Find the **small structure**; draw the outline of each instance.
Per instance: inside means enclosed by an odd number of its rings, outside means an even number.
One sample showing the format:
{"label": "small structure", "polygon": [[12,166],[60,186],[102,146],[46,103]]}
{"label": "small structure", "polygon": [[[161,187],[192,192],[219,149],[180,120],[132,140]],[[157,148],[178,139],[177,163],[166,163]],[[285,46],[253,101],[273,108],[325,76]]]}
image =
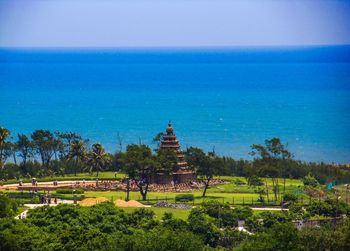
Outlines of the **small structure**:
{"label": "small structure", "polygon": [[158,173],[156,174],[154,182],[160,184],[165,184],[174,183],[172,184],[184,183],[196,180],[196,173],[189,169],[187,162],[185,160],[183,152],[181,150],[179,142],[176,137],[174,130],[170,121],[169,120],[168,126],[166,130],[166,134],[162,138],[161,144],[160,145],[160,149],[169,149],[175,151],[176,155],[177,155],[178,161],[176,168],[171,175],[167,175],[163,173]]}

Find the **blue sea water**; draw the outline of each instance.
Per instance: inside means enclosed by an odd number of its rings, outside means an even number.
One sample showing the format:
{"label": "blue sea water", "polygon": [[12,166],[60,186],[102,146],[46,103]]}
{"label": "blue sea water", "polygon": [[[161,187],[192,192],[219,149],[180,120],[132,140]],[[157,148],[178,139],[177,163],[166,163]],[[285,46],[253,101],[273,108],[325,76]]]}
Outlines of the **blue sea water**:
{"label": "blue sea water", "polygon": [[0,125],[11,130],[13,137],[18,133],[30,133],[36,129],[45,129],[77,132],[94,142],[102,142],[111,153],[118,149],[118,134],[122,139],[123,147],[130,143],[144,143],[152,145],[152,138],[159,132],[165,129],[170,118],[183,149],[187,146],[197,146],[209,151],[215,147],[217,154],[249,159],[250,145],[272,137],[279,137],[287,144],[298,160],[350,163],[350,46],[337,47],[299,48],[236,48],[216,49],[210,48],[186,49],[0,49]]}

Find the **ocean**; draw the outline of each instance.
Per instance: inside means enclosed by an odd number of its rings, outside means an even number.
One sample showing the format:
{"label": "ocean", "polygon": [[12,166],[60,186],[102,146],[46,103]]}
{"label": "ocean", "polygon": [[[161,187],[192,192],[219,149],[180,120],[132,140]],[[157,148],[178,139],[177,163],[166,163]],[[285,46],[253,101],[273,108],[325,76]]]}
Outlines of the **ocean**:
{"label": "ocean", "polygon": [[76,49],[72,48],[64,49],[0,49],[0,126],[8,128],[15,139],[18,132],[28,134],[37,129],[48,129],[54,131],[74,131],[89,139],[91,143],[100,142],[111,152],[119,151],[118,136],[122,141],[123,150],[128,144],[141,142],[156,147],[152,140],[158,132],[165,131],[168,121],[172,121],[175,132],[183,149],[190,146],[196,146],[210,152],[214,147],[217,154],[249,159],[250,145],[263,143],[266,138],[279,137],[293,153],[296,159],[320,162],[350,163],[350,46],[337,47],[243,48],[166,48],[114,49],[110,48]]}

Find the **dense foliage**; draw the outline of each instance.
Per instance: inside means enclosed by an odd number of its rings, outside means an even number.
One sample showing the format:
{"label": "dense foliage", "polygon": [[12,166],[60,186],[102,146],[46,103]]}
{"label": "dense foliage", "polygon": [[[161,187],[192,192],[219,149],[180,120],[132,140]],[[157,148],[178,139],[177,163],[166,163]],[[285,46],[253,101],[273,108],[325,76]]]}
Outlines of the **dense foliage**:
{"label": "dense foliage", "polygon": [[[166,251],[177,250],[208,250],[209,248],[221,250],[225,249],[244,250],[349,250],[350,221],[346,220],[336,225],[323,225],[318,228],[305,228],[298,230],[290,223],[292,217],[288,212],[280,213],[265,212],[258,216],[253,214],[251,209],[244,207],[232,209],[227,205],[213,201],[191,210],[188,221],[173,218],[171,213],[166,213],[161,220],[155,219],[153,211],[142,208],[131,213],[127,213],[108,202],[89,207],[84,207],[69,205],[60,205],[56,207],[43,206],[30,211],[26,219],[14,220],[11,210],[0,221],[0,250],[120,250],[162,250]],[[239,220],[246,220],[246,226],[255,236],[235,229]],[[10,200],[6,200],[6,204],[11,204]],[[5,197],[0,197],[0,201]]]}
{"label": "dense foliage", "polygon": [[0,193],[0,218],[3,218],[13,216],[17,211],[17,203],[13,200],[10,199],[7,195]]}

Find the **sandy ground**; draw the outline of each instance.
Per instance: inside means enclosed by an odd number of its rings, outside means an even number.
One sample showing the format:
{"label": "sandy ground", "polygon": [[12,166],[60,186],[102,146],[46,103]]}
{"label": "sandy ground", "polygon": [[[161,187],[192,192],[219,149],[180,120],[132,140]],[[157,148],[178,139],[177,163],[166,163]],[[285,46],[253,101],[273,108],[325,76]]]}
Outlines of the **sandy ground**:
{"label": "sandy ground", "polygon": [[88,198],[84,199],[78,203],[82,206],[92,206],[97,204],[100,203],[107,201],[108,201],[108,199],[104,197],[99,197],[95,198]]}
{"label": "sandy ground", "polygon": [[144,207],[146,206],[141,203],[137,201],[133,200],[128,201],[117,199],[119,200],[114,201],[114,204],[118,207]]}

